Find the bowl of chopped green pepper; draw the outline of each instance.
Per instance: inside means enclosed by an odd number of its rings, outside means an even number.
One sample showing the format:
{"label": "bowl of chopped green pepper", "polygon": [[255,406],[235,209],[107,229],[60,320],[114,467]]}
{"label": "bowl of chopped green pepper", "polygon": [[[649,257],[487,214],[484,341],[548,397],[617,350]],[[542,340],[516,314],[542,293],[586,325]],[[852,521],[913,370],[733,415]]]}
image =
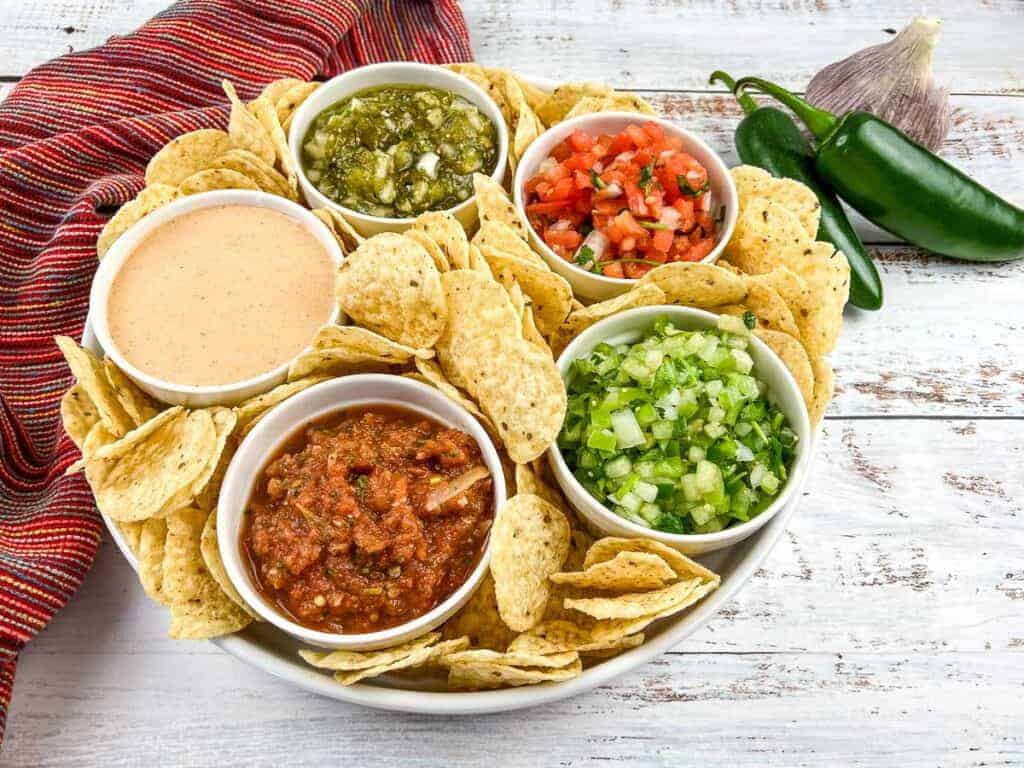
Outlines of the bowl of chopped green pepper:
{"label": "bowl of chopped green pepper", "polygon": [[289,147],[299,170],[299,185],[310,207],[334,207],[364,236],[405,230],[421,213],[447,211],[469,227],[475,218],[473,175],[480,172],[501,182],[506,169],[508,141],[507,129],[498,105],[470,80],[440,67],[408,62],[392,62],[353,69],[323,84],[296,112],[289,130]]}
{"label": "bowl of chopped green pepper", "polygon": [[624,312],[589,327],[567,347],[557,362],[568,391],[568,410],[559,438],[548,452],[554,475],[573,507],[602,535],[651,537],[690,555],[710,552],[736,543],[755,533],[800,492],[809,465],[813,438],[806,408],[795,381],[777,355],[751,333],[743,319],[680,306],[654,306]]}

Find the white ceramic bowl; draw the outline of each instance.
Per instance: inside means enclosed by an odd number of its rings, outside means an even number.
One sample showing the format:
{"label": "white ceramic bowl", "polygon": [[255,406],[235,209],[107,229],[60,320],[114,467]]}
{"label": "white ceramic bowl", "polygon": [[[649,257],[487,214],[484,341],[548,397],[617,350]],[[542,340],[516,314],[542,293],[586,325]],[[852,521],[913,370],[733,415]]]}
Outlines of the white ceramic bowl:
{"label": "white ceramic bowl", "polygon": [[683,150],[700,162],[707,170],[713,209],[716,213],[724,206],[725,214],[718,232],[716,246],[702,261],[710,263],[716,261],[733,233],[738,215],[737,193],[727,167],[719,155],[697,136],[671,122],[654,116],[623,112],[607,112],[583,115],[553,126],[532,143],[522,157],[516,171],[513,188],[514,201],[529,231],[532,244],[552,269],[570,282],[576,296],[586,303],[603,300],[621,294],[635,284],[635,280],[597,275],[560,258],[529,225],[525,212],[526,200],[524,189],[527,181],[536,174],[540,166],[556,147],[577,129],[592,135],[620,133],[628,124],[653,122],[662,127],[666,134],[679,137],[683,143]]}
{"label": "white ceramic bowl", "polygon": [[[591,525],[604,535],[652,538],[688,554],[702,554],[733,545],[752,535],[766,524],[792,500],[802,486],[813,452],[813,437],[805,404],[795,381],[779,357],[757,338],[753,336],[748,351],[754,361],[754,374],[768,385],[768,398],[782,410],[798,437],[797,454],[785,485],[772,504],[751,520],[715,533],[687,535],[659,532],[631,522],[614,513],[598,501],[575,479],[556,444],[547,452],[554,475],[572,505]],[[584,331],[567,346],[557,362],[561,374],[566,377],[573,360],[586,356],[600,343],[631,343],[639,340],[659,318],[668,317],[679,329],[690,330],[715,328],[719,317],[709,312],[681,306],[652,306],[627,311],[603,320]]]}
{"label": "white ceramic bowl", "polygon": [[346,634],[327,633],[306,628],[286,618],[258,592],[243,561],[239,540],[242,522],[257,476],[285,442],[302,426],[322,416],[350,407],[370,405],[398,406],[421,413],[447,426],[462,430],[474,438],[493,480],[495,516],[506,497],[504,476],[499,456],[486,432],[473,416],[435,389],[411,379],[390,375],[366,374],[330,380],[314,386],[292,397],[263,418],[244,439],[226,471],[218,502],[217,529],[221,556],[230,579],[246,602],[265,620],[303,642],[322,647],[351,650],[369,650],[391,646],[414,638],[439,626],[465,604],[487,572],[490,554],[490,538],[479,562],[463,585],[434,609],[405,624],[372,633]]}
{"label": "white ceramic bowl", "polygon": [[[146,374],[127,361],[114,344],[108,327],[107,304],[109,290],[115,276],[129,255],[155,229],[180,216],[201,209],[222,206],[254,206],[266,208],[285,214],[298,222],[316,238],[338,266],[343,259],[343,254],[334,236],[310,211],[287,199],[262,192],[243,190],[219,190],[188,196],[152,212],[117,239],[100,263],[93,280],[90,297],[90,322],[105,353],[143,390],[158,400],[169,404],[202,407],[214,405],[233,405],[249,397],[267,391],[285,380],[289,362],[258,376],[225,385],[194,386],[177,384]],[[339,311],[336,304],[328,320],[331,324],[337,320]]]}
{"label": "white ceramic bowl", "polygon": [[[378,217],[346,208],[322,194],[308,178],[302,166],[302,142],[313,120],[325,109],[364,89],[392,84],[420,85],[452,91],[476,105],[495,126],[498,139],[498,161],[490,177],[501,183],[505,173],[508,149],[508,133],[500,109],[492,99],[471,81],[453,72],[437,66],[408,62],[390,62],[360,67],[340,75],[324,83],[301,105],[292,119],[288,137],[290,150],[298,170],[300,187],[310,207],[330,207],[338,210],[359,233],[367,237],[384,232],[401,232],[410,227],[415,217],[407,218]],[[467,228],[472,227],[477,218],[475,195],[449,210]]]}

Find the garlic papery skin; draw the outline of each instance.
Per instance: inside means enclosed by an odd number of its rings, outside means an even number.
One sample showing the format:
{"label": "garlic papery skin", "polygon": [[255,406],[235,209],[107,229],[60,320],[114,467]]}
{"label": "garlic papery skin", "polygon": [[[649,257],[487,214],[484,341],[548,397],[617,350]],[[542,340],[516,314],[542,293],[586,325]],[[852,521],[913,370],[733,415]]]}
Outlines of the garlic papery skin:
{"label": "garlic papery skin", "polygon": [[839,115],[856,110],[867,111],[890,123],[932,151],[938,150],[951,127],[952,117],[948,91],[934,83],[931,64],[934,50],[942,21],[934,18],[916,17],[888,43],[866,48],[824,68],[811,80],[806,91],[806,100],[815,106]]}

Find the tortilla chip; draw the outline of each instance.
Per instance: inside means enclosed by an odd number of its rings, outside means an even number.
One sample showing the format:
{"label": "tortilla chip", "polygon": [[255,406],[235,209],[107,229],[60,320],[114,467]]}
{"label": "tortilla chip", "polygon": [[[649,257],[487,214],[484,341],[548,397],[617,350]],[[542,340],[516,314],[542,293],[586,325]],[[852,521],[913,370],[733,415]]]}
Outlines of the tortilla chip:
{"label": "tortilla chip", "polygon": [[555,88],[542,105],[537,110],[539,118],[548,126],[561,122],[580,100],[586,97],[606,97],[613,91],[607,86],[599,83],[585,82],[569,82]]}
{"label": "tortilla chip", "polygon": [[255,396],[244,401],[234,408],[237,419],[236,428],[239,432],[246,431],[267,412],[277,405],[307,388],[327,379],[327,376],[311,376],[279,385],[268,392]]}
{"label": "tortilla chip", "polygon": [[609,597],[568,598],[564,601],[565,607],[579,611],[597,619],[635,619],[671,610],[675,612],[695,602],[697,598],[691,599],[703,582],[697,578],[681,581],[666,587],[648,592],[630,593]]}
{"label": "tortilla chip", "polygon": [[516,281],[523,291],[531,300],[535,319],[541,334],[546,335],[553,332],[567,317],[571,308],[572,288],[565,279],[548,268],[485,245],[480,248],[497,280],[504,284],[503,275],[508,275]]}
{"label": "tortilla chip", "polygon": [[754,333],[759,338],[780,358],[793,377],[809,411],[813,408],[814,396],[814,376],[808,353],[800,342],[790,335],[776,331],[757,329]]}
{"label": "tortilla chip", "polygon": [[668,303],[665,292],[657,285],[652,282],[646,283],[641,282],[625,293],[607,300],[574,310],[562,324],[555,329],[550,338],[552,353],[558,357],[572,339],[597,322],[620,312],[638,307],[658,305]]}
{"label": "tortilla chip", "polygon": [[481,249],[486,246],[506,253],[543,268],[548,268],[543,258],[532,249],[527,241],[513,228],[501,221],[489,221],[481,225],[471,241]]}
{"label": "tortilla chip", "polygon": [[172,620],[168,635],[173,639],[203,640],[234,633],[243,629],[252,622],[252,617],[232,602],[223,592],[214,580],[208,577],[205,581],[200,596],[187,602],[175,603],[170,606]]}
{"label": "tortilla chip", "polygon": [[150,518],[142,522],[142,528],[140,534],[138,557],[138,574],[145,593],[156,602],[167,605],[169,601],[165,598],[162,590],[164,553],[167,534],[167,526],[164,518]]}
{"label": "tortilla chip", "polygon": [[137,521],[135,522],[115,522],[114,524],[132,554],[138,559],[141,543],[141,535],[146,521]]}
{"label": "tortilla chip", "polygon": [[153,184],[140,192],[135,199],[124,204],[106,223],[97,240],[97,258],[102,259],[116,240],[130,228],[150,213],[172,202],[182,195],[177,188],[162,184]]}
{"label": "tortilla chip", "polygon": [[336,287],[339,304],[344,312],[360,324],[401,344],[418,348],[429,348],[434,346],[444,329],[448,311],[440,274],[428,253],[415,241],[393,233],[383,233],[367,240],[348,256],[339,269]]}
{"label": "tortilla chip", "polygon": [[305,662],[317,668],[335,671],[351,671],[368,669],[393,663],[409,656],[414,652],[435,644],[441,637],[440,633],[432,632],[389,648],[367,651],[325,651],[301,649],[298,653]]}
{"label": "tortilla chip", "polygon": [[792,310],[775,289],[765,284],[748,282],[748,294],[742,304],[724,306],[716,309],[719,313],[737,316],[743,316],[746,311],[752,312],[761,328],[783,332],[798,338],[800,334]]}
{"label": "tortilla chip", "polygon": [[224,168],[215,168],[197,172],[183,181],[179,187],[180,192],[186,196],[214,190],[248,190],[259,191],[259,185],[248,176],[240,172]]}
{"label": "tortilla chip", "polygon": [[544,130],[543,125],[527,101],[521,87],[516,79],[510,77],[505,79],[505,86],[514,126],[509,149],[509,159],[511,171],[515,171],[518,161],[532,142],[536,140]]}
{"label": "tortilla chip", "polygon": [[270,99],[274,105],[278,119],[287,134],[290,118],[301,104],[316,91],[321,84],[317,82],[298,82],[275,99]]}
{"label": "tortilla chip", "polygon": [[274,165],[277,153],[274,142],[261,122],[247,108],[238,96],[233,85],[227,80],[223,80],[221,84],[231,103],[228,130],[228,134],[234,146],[251,152],[259,157],[269,165]]}
{"label": "tortilla chip", "polygon": [[319,208],[311,210],[313,214],[331,230],[343,252],[347,255],[365,241],[364,237],[358,233],[340,212],[332,208]]}
{"label": "tortilla chip", "polygon": [[486,648],[499,651],[505,650],[516,635],[502,620],[498,611],[494,580],[489,572],[467,603],[450,619],[443,626],[443,636],[448,639],[464,636],[468,637],[472,646],[476,648]]}
{"label": "tortilla chip", "polygon": [[667,562],[681,579],[696,577],[706,581],[719,582],[721,577],[680,552],[657,541],[649,539],[612,537],[606,537],[596,541],[587,552],[584,567],[589,568],[598,563],[610,560],[622,552],[643,552],[657,555]]}
{"label": "tortilla chip", "polygon": [[216,443],[205,468],[193,482],[191,488],[191,496],[194,500],[202,495],[211,481],[220,466],[220,459],[237,424],[237,416],[233,409],[224,407],[212,407],[207,410],[212,418],[216,435]]}
{"label": "tortilla chip", "polygon": [[436,242],[444,254],[451,269],[469,269],[469,246],[465,231],[459,222],[450,214],[442,212],[431,212],[419,215],[410,228],[424,233]]}
{"label": "tortilla chip", "polygon": [[656,111],[650,103],[637,94],[615,91],[610,95],[605,97],[603,101],[603,111],[616,111],[633,112],[646,115],[657,115]]}
{"label": "tortilla chip", "polygon": [[809,409],[809,414],[812,426],[816,424],[822,419],[834,393],[834,371],[828,359],[823,357],[811,358],[811,366],[814,379],[813,397]]}
{"label": "tortilla chip", "polygon": [[808,286],[808,299],[806,307],[795,313],[796,322],[800,330],[800,337],[810,357],[821,357],[834,350],[841,330],[843,309],[849,297],[850,269],[846,257],[829,243],[817,242],[807,247],[802,253],[803,260],[797,270]]}
{"label": "tortilla chip", "polygon": [[260,97],[266,98],[272,104],[277,102],[282,96],[285,93],[294,87],[309,85],[311,84],[296,78],[280,78],[269,83],[265,86],[260,93]]}
{"label": "tortilla chip", "polygon": [[494,424],[511,459],[519,463],[531,461],[541,455],[556,438],[563,422],[567,404],[565,386],[550,353],[532,342],[516,337],[502,338],[491,343],[489,349],[484,339],[479,337],[464,350],[467,360],[477,359],[479,366],[469,374],[466,389]]}
{"label": "tortilla chip", "polygon": [[214,160],[232,148],[232,142],[227,133],[218,129],[202,129],[180,135],[162,147],[148,162],[145,173],[146,186],[163,185],[175,188],[186,178],[199,171],[211,167]]}
{"label": "tortilla chip", "polygon": [[297,197],[284,176],[272,166],[250,151],[236,148],[229,151],[214,161],[211,167],[231,170],[241,173],[253,180],[262,191],[293,199]]}
{"label": "tortilla chip", "polygon": [[65,392],[61,400],[60,410],[62,422],[65,431],[77,447],[81,450],[87,435],[92,427],[100,421],[98,410],[86,391],[80,384],[75,384]]}
{"label": "tortilla chip", "polygon": [[795,214],[788,209],[765,198],[753,197],[741,208],[733,236],[724,250],[723,258],[747,274],[759,274],[769,272],[777,266],[786,266],[801,274],[799,266],[807,258],[801,254],[814,242]]}
{"label": "tortilla chip", "polygon": [[574,663],[579,659],[579,655],[574,651],[569,651],[553,654],[542,654],[527,652],[499,652],[488,649],[471,649],[454,652],[441,658],[440,663],[447,666],[469,664],[482,663],[525,668],[535,667],[544,668],[558,668],[567,666]]}
{"label": "tortilla chip", "polygon": [[713,264],[697,262],[675,262],[660,266],[648,272],[638,281],[638,285],[653,284],[662,289],[668,303],[701,308],[710,308],[730,304],[740,303],[745,298],[747,291],[745,284],[739,276]]}
{"label": "tortilla chip", "polygon": [[207,515],[200,539],[200,551],[207,571],[227,597],[239,607],[255,619],[259,620],[256,614],[244,601],[230,580],[228,576],[219,551],[219,543],[217,533],[217,514],[215,509]]}
{"label": "tortilla chip", "polygon": [[448,682],[450,688],[458,690],[479,690],[492,688],[525,686],[546,682],[556,682],[569,680],[582,673],[582,663],[578,660],[572,664],[556,669],[525,669],[511,666],[481,662],[460,663],[450,666]]}
{"label": "tortilla chip", "polygon": [[501,111],[504,120],[511,130],[513,124],[511,108],[509,104],[505,83],[506,71],[494,68],[487,68],[475,63],[453,63],[444,65],[448,69],[457,73],[469,80],[479,87],[493,99]]}
{"label": "tortilla chip", "polygon": [[816,238],[820,217],[820,203],[816,195],[809,187],[793,179],[772,177],[768,172],[753,166],[740,166],[730,170],[737,192],[741,211],[750,199],[757,197],[766,199],[783,206],[795,214],[808,236],[812,239]]}
{"label": "tortilla chip", "polygon": [[472,270],[458,269],[444,274],[441,279],[445,292],[447,305],[456,309],[449,316],[449,321],[436,347],[439,362],[451,383],[465,389],[469,377],[476,362],[472,355],[466,355],[466,345],[471,339],[487,338],[494,339],[510,336],[518,336],[521,328],[520,318],[505,289],[494,280]]}
{"label": "tortilla chip", "polygon": [[363,679],[378,676],[388,672],[425,666],[438,663],[440,659],[446,655],[467,648],[469,643],[468,638],[457,638],[414,650],[403,657],[392,662],[354,671],[338,672],[334,675],[334,680],[343,685],[351,685]]}
{"label": "tortilla chip", "polygon": [[656,554],[624,551],[619,553],[612,559],[594,564],[584,571],[556,573],[550,577],[553,583],[566,585],[581,589],[590,589],[620,591],[629,591],[661,588],[676,579],[676,573],[666,561]]}
{"label": "tortilla chip", "polygon": [[165,519],[167,530],[164,555],[162,592],[171,603],[184,602],[200,597],[206,579],[210,578],[201,555],[201,536],[208,515],[201,510],[189,506],[171,513]]}
{"label": "tortilla chip", "polygon": [[55,341],[66,360],[79,385],[95,406],[100,419],[108,431],[116,437],[121,437],[134,428],[135,424],[122,405],[106,376],[102,363],[92,352],[81,347],[70,338],[65,336],[56,336]]}
{"label": "tortilla chip", "polygon": [[507,225],[522,238],[527,238],[529,234],[525,223],[503,187],[488,176],[476,172],[473,177],[476,203],[479,216],[480,225],[483,226],[489,222],[499,222]]}
{"label": "tortilla chip", "polygon": [[436,241],[428,234],[424,231],[411,228],[402,233],[404,236],[413,240],[423,247],[431,257],[439,273],[443,273],[449,271],[452,267],[448,260],[446,253]]}
{"label": "tortilla chip", "polygon": [[123,373],[110,358],[105,358],[103,362],[104,372],[108,382],[114,394],[133,423],[138,426],[148,421],[156,415],[157,411],[155,402],[137,387],[134,382]]}
{"label": "tortilla chip", "polygon": [[637,622],[623,620],[598,622],[582,617],[584,621],[580,623],[563,619],[546,621],[538,625],[526,633],[521,634],[509,645],[509,651],[519,653],[553,654],[574,651],[583,654],[619,648],[634,641],[626,639],[637,636],[627,631]]}
{"label": "tortilla chip", "polygon": [[193,483],[210,461],[216,446],[216,431],[210,414],[205,411],[196,411],[189,414],[179,413],[133,445],[131,451],[110,459],[103,458],[104,453],[115,448],[116,444],[104,448],[86,465],[86,475],[90,482],[100,511],[114,520],[130,522],[164,514],[170,510],[165,507],[171,500],[188,493]]}
{"label": "tortilla chip", "polygon": [[265,98],[261,97],[249,103],[248,108],[263,127],[270,139],[276,154],[277,164],[281,169],[287,181],[289,189],[297,195],[298,185],[298,172],[274,104]]}
{"label": "tortilla chip", "polygon": [[491,532],[491,572],[494,579],[498,609],[503,621],[512,629],[519,631],[528,630],[542,619],[550,590],[547,577],[558,571],[565,559],[569,548],[570,528],[564,515],[556,508],[538,496],[521,494],[508,500],[498,513]]}

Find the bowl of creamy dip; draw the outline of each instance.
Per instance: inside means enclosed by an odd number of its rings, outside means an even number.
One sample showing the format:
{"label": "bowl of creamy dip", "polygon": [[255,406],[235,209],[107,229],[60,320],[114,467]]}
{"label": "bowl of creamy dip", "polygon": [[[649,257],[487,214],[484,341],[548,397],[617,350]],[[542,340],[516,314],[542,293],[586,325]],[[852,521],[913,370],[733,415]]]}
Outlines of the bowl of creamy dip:
{"label": "bowl of creamy dip", "polygon": [[191,406],[232,405],[284,382],[290,362],[307,348],[318,328],[337,319],[339,313],[334,290],[335,273],[344,256],[334,237],[321,222],[302,206],[278,196],[247,190],[221,190],[185,197],[148,215],[116,241],[99,266],[91,289],[91,309],[96,335],[106,354],[147,393],[166,403]]}

